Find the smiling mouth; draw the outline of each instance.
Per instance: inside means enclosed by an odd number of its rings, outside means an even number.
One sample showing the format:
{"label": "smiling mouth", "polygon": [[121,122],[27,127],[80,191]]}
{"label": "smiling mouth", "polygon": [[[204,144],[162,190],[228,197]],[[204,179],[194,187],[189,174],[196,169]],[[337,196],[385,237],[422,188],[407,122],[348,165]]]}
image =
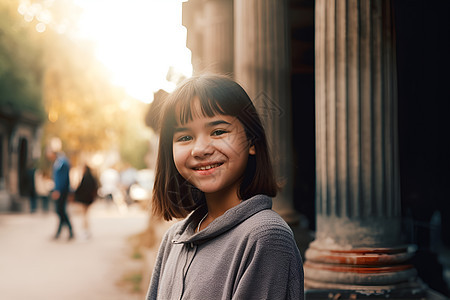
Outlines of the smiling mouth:
{"label": "smiling mouth", "polygon": [[194,170],[198,170],[202,171],[212,169],[220,166],[224,163],[215,163],[217,164],[213,164],[205,166],[193,168]]}

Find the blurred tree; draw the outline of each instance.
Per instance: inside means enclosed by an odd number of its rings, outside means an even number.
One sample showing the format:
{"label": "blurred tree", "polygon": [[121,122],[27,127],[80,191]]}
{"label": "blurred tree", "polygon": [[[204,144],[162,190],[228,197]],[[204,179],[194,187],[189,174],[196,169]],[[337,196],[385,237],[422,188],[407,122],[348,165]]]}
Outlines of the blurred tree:
{"label": "blurred tree", "polygon": [[125,122],[122,124],[119,139],[122,141],[127,141],[120,143],[119,149],[123,160],[129,163],[136,168],[139,169],[147,167],[145,156],[149,153],[149,128],[145,126],[145,116],[147,109],[147,105],[139,101],[128,99],[123,102],[121,106],[124,113],[131,118],[137,118],[138,122]]}
{"label": "blurred tree", "polygon": [[114,148],[118,148],[123,160],[138,168],[145,167],[144,159],[148,138],[142,133],[146,131],[143,114],[145,110],[143,103],[131,98],[121,89],[112,85],[104,68],[95,58],[89,45],[74,44],[71,40],[59,45],[60,49],[52,48],[51,50],[56,52],[48,56],[55,58],[47,63],[44,79],[44,97],[49,121],[45,128],[46,137],[51,136],[57,136],[61,138],[65,148],[69,155],[76,156],[83,152],[92,152]]}
{"label": "blurred tree", "polygon": [[42,73],[42,48],[39,43],[40,37],[38,33],[25,22],[17,12],[17,1],[2,1],[0,4],[0,107],[3,111],[7,111],[15,114],[26,111],[31,113],[40,118],[44,118],[44,111],[42,103],[41,87]]}
{"label": "blurred tree", "polygon": [[106,69],[96,59],[89,43],[69,40],[59,43],[48,49],[47,55],[43,89],[45,104],[47,110],[49,122],[46,126],[45,136],[55,135],[61,138],[68,154],[76,156],[84,151],[91,152],[113,148],[117,144],[122,158],[137,168],[146,167],[144,162],[147,140],[141,133],[145,130],[142,103],[129,97],[122,89],[112,85]]}
{"label": "blurred tree", "polygon": [[44,126],[43,145],[51,136],[58,136],[62,141],[65,152],[76,162],[78,156],[85,152],[93,152],[115,148],[120,150],[122,159],[138,168],[145,167],[145,154],[148,143],[148,137],[145,133],[147,129],[144,124],[144,104],[127,96],[125,92],[112,84],[105,67],[96,59],[91,42],[82,39],[77,35],[76,25],[80,10],[71,0],[49,1],[31,1],[12,0],[0,2],[0,107],[10,106],[20,111],[29,110],[44,115],[47,121]]}

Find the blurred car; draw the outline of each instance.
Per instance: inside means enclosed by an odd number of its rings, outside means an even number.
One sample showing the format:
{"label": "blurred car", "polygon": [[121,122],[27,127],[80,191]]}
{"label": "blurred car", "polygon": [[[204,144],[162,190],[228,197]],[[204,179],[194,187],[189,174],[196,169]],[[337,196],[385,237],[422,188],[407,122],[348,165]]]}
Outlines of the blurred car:
{"label": "blurred car", "polygon": [[134,201],[146,201],[151,199],[155,175],[153,170],[149,169],[143,169],[137,171],[135,179],[135,183],[130,186],[129,194],[130,198]]}

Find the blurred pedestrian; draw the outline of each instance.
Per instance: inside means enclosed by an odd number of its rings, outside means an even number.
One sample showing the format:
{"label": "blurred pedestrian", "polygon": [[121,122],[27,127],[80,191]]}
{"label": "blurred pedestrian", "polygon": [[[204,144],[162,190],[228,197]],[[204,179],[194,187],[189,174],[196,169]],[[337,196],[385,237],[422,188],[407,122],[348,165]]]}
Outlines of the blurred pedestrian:
{"label": "blurred pedestrian", "polygon": [[35,213],[37,209],[37,197],[35,181],[35,176],[36,168],[33,161],[32,161],[28,164],[26,172],[26,183],[25,185],[26,189],[26,193],[29,198],[30,206],[30,213]]}
{"label": "blurred pedestrian", "polygon": [[101,187],[99,192],[101,197],[105,198],[109,208],[109,204],[114,203],[117,207],[120,213],[125,213],[127,210],[127,205],[124,198],[124,194],[120,186],[120,173],[116,169],[112,168],[108,168],[101,173],[100,178]]}
{"label": "blurred pedestrian", "polygon": [[44,170],[37,169],[35,172],[35,186],[38,199],[42,199],[42,208],[43,212],[48,212],[49,210],[49,200],[52,190],[53,192],[54,187],[54,183],[47,171],[42,171]]}
{"label": "blurred pedestrian", "polygon": [[70,184],[69,175],[70,165],[68,160],[64,153],[51,148],[47,150],[47,157],[53,164],[53,180],[55,185],[53,190],[51,193],[51,198],[56,201],[56,211],[58,215],[59,219],[59,224],[54,239],[58,239],[60,235],[61,231],[64,226],[67,226],[69,231],[69,240],[74,238],[72,227],[69,217],[66,210],[67,202],[68,195],[70,190]]}
{"label": "blurred pedestrian", "polygon": [[127,164],[125,168],[125,169],[120,172],[120,183],[123,190],[125,194],[125,200],[127,204],[132,204],[133,201],[130,196],[130,189],[133,184],[136,183],[137,170],[128,163]]}
{"label": "blurred pedestrian", "polygon": [[93,174],[89,166],[85,165],[82,179],[78,187],[75,192],[75,201],[81,203],[83,210],[83,230],[84,230],[83,234],[85,238],[90,238],[91,234],[90,229],[88,217],[88,210],[90,206],[95,200],[97,196],[98,184],[97,180]]}

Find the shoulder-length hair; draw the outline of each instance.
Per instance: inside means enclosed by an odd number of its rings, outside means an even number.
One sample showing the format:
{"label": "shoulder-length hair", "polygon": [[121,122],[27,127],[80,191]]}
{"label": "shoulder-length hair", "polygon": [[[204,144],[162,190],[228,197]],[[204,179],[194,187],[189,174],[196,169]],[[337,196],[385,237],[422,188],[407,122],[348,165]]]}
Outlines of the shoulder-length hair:
{"label": "shoulder-length hair", "polygon": [[274,198],[278,190],[273,171],[265,132],[255,107],[247,94],[241,86],[227,77],[219,75],[201,75],[189,78],[183,82],[166,98],[161,110],[160,121],[160,138],[155,180],[153,192],[153,212],[167,220],[174,218],[183,218],[206,201],[204,194],[183,178],[176,169],[173,157],[173,138],[175,127],[179,124],[184,124],[193,119],[192,101],[198,98],[203,116],[212,117],[217,114],[237,117],[243,126],[250,144],[255,146],[256,155],[250,155],[247,164],[238,193],[239,198],[244,200],[258,194],[264,194]]}

